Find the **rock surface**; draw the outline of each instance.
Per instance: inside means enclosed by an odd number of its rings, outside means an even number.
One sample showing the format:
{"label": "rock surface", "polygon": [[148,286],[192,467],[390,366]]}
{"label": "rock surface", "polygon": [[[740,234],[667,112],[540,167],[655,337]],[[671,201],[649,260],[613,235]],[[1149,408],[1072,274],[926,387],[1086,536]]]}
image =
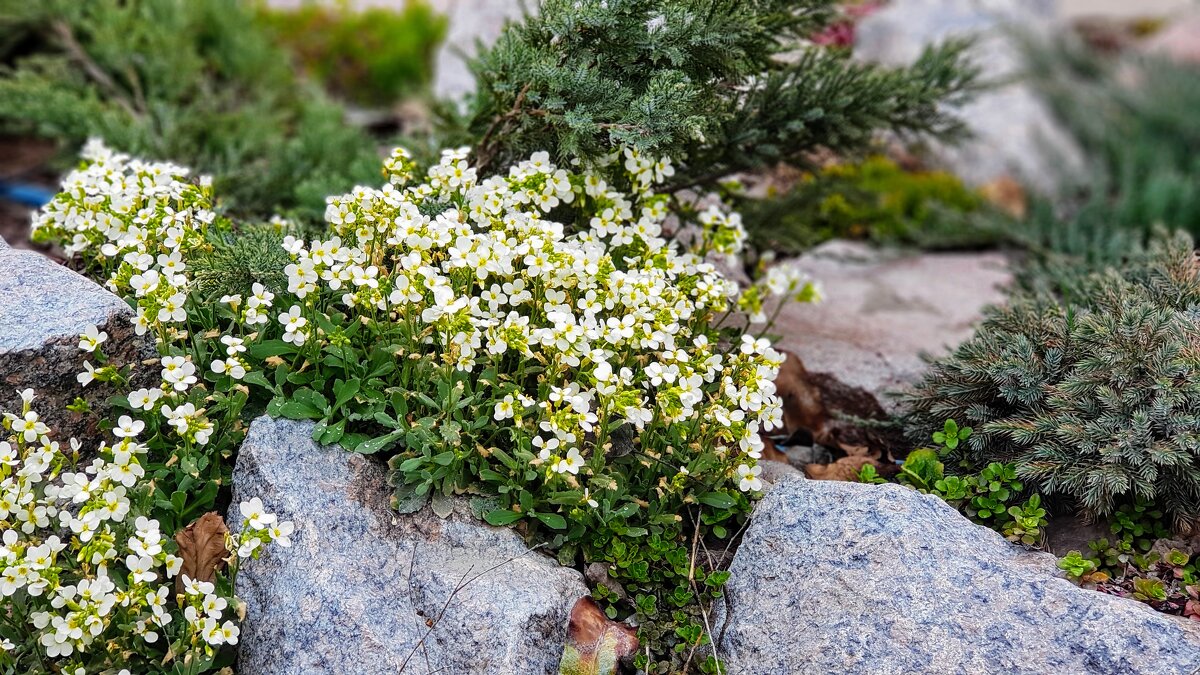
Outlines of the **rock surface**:
{"label": "rock surface", "polygon": [[[442,520],[428,508],[405,517],[390,508],[384,467],[373,458],[318,446],[310,438],[312,423],[260,418],[254,421],[239,455],[234,476],[234,505],[258,495],[269,510],[296,523],[291,548],[273,547],[257,561],[248,561],[237,576],[237,593],[249,606],[240,641],[239,672],[280,675],[320,673],[395,674],[413,653],[405,673],[556,673],[565,640],[567,619],[573,603],[588,592],[581,575],[528,548],[514,531],[490,527],[473,518],[465,501],[453,501],[450,516]],[[445,604],[445,612],[418,649],[420,641]],[[230,513],[231,527],[241,520],[239,514]],[[462,579],[475,579],[454,594]]]}
{"label": "rock surface", "polygon": [[80,334],[93,324],[109,335],[103,346],[105,353],[118,365],[133,364],[156,354],[149,336],[136,337],[131,320],[133,312],[125,302],[93,282],[37,253],[0,245],[0,410],[20,410],[19,390],[33,387],[37,396],[34,405],[44,421],[62,437],[73,436],[84,439],[97,433],[80,415],[64,409],[78,396],[84,396],[95,409],[103,412],[107,407],[105,399],[114,392],[99,382],[81,388],[76,376],[83,371],[84,353],[78,347]]}
{"label": "rock surface", "polygon": [[[914,61],[925,47],[953,38],[974,37],[977,41],[972,50],[973,61],[982,68],[984,81],[999,82],[1018,74],[1023,66],[1018,46],[1004,32],[1007,28],[1043,34],[1054,27],[1059,17],[1055,0],[893,0],[884,8],[864,19],[857,29],[855,52],[862,59],[893,65],[905,65]],[[1082,157],[1073,140],[1055,121],[1049,109],[1029,86],[1016,80],[984,92],[958,110],[973,137],[954,147],[933,143],[932,150],[936,162],[971,183],[981,185],[1003,177],[1015,176],[1034,188],[1049,188],[1060,181],[1062,169],[1072,173],[1082,165]]]}
{"label": "rock surface", "polygon": [[878,486],[838,482],[792,480],[776,485],[760,503],[732,564],[724,617],[718,617],[719,654],[731,673],[1005,673],[1011,675],[1040,673],[1191,674],[1200,669],[1200,625],[1156,612],[1136,602],[1080,588],[1057,576],[1052,556],[1024,551],[990,530],[972,524],[941,500],[895,484]]}
{"label": "rock surface", "polygon": [[782,336],[778,346],[798,354],[831,408],[864,416],[875,416],[893,407],[893,401],[885,395],[917,379],[925,371],[921,353],[940,354],[968,338],[986,306],[1004,301],[1003,287],[1013,279],[1003,253],[898,253],[877,250],[860,243],[831,240],[792,262],[822,284],[825,300],[819,305],[789,304],[780,315],[772,332]]}
{"label": "rock surface", "polygon": [[516,0],[435,0],[431,6],[446,14],[449,20],[447,33],[435,59],[433,91],[436,96],[457,100],[475,90],[475,79],[464,58],[474,56],[477,40],[489,45],[498,38],[506,21],[520,19],[524,14],[522,5],[527,4],[534,9],[538,3],[523,3]]}

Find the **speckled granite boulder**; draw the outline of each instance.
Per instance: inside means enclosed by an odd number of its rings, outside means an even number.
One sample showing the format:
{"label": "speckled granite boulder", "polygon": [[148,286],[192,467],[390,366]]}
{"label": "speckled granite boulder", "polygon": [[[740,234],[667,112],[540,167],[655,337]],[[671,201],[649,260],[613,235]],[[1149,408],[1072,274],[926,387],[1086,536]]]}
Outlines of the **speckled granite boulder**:
{"label": "speckled granite boulder", "polygon": [[1052,556],[1021,550],[990,530],[975,526],[939,499],[900,486],[793,480],[776,485],[760,503],[732,564],[725,615],[718,618],[720,654],[731,674],[820,673],[1004,673],[1008,675],[1043,673],[1190,674],[1200,669],[1200,625],[1156,612],[1136,602],[1079,588],[1057,575]]}
{"label": "speckled granite boulder", "polygon": [[1072,174],[1079,171],[1083,161],[1077,145],[1055,120],[1048,106],[1018,76],[1025,66],[1019,48],[1005,32],[1010,29],[1044,34],[1057,29],[1058,13],[1056,0],[892,0],[883,9],[868,16],[857,26],[855,52],[859,58],[891,65],[904,65],[915,61],[925,47],[953,38],[973,38],[972,59],[982,70],[984,80],[1003,84],[983,92],[957,110],[966,123],[972,137],[956,145],[931,144],[932,154],[939,164],[974,184],[985,184],[1002,177],[1018,177],[1032,188],[1048,190],[1060,181],[1062,173]]}
{"label": "speckled granite boulder", "polygon": [[[312,424],[261,417],[253,422],[238,459],[234,476],[234,504],[258,495],[270,510],[295,523],[292,548],[273,547],[258,561],[249,561],[237,576],[237,593],[248,605],[240,643],[239,672],[284,675],[316,674],[395,675],[411,653],[406,673],[534,674],[556,672],[565,640],[568,614],[575,601],[588,592],[581,575],[528,548],[514,531],[490,527],[475,519],[464,502],[455,500],[449,518],[441,519],[428,508],[408,517],[391,510],[383,465],[373,458],[319,446],[310,440]],[[454,596],[422,647],[412,652],[460,581],[478,576]]]}
{"label": "speckled granite boulder", "polygon": [[[136,336],[131,321],[133,312],[126,303],[97,284],[35,252],[0,246],[0,410],[12,410],[20,407],[19,390],[32,387],[38,395],[34,405],[46,423],[62,437],[74,436],[84,440],[97,433],[82,416],[64,409],[78,396],[84,396],[96,410],[106,409],[105,399],[114,392],[98,382],[82,388],[76,377],[83,369],[84,353],[78,349],[79,335],[93,324],[109,335],[103,350],[119,365],[131,364],[156,356],[150,336]],[[93,421],[101,416],[89,416]]]}

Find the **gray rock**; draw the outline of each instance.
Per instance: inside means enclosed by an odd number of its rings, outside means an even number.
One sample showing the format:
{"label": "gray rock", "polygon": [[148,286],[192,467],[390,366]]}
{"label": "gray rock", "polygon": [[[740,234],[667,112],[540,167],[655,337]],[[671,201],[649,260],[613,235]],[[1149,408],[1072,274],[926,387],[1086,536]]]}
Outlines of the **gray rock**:
{"label": "gray rock", "polygon": [[466,59],[476,54],[477,41],[489,46],[498,38],[506,22],[510,20],[518,20],[524,15],[523,4],[536,8],[536,3],[523,3],[517,0],[434,0],[431,5],[449,18],[447,34],[435,60],[433,90],[436,96],[455,100],[475,91],[475,79],[467,65]]}
{"label": "gray rock", "polygon": [[[261,497],[267,509],[296,524],[291,548],[270,548],[259,560],[247,562],[237,577],[237,593],[248,605],[240,642],[239,672],[279,675],[321,673],[396,674],[412,652],[405,673],[555,673],[565,640],[567,618],[574,602],[588,591],[579,572],[562,567],[545,555],[530,551],[515,531],[491,527],[473,518],[466,503],[455,499],[445,520],[426,509],[411,516],[400,516],[390,506],[384,466],[374,458],[316,445],[310,437],[313,424],[260,417],[253,422],[237,461],[233,482],[234,500],[229,520],[234,527],[240,520],[235,505],[254,496]],[[444,605],[447,609],[420,648],[414,650]],[[465,579],[472,580],[455,594],[454,590]]]}
{"label": "gray rock", "polygon": [[862,21],[857,30],[855,54],[863,59],[891,65],[905,65],[914,61],[925,47],[953,38],[970,37],[977,39],[971,55],[987,81],[1008,83],[983,93],[956,111],[964,118],[973,137],[955,146],[934,143],[931,149],[936,162],[974,184],[984,184],[1001,177],[1012,176],[1037,189],[1051,189],[1065,174],[1074,174],[1082,165],[1082,155],[1071,137],[1056,123],[1049,108],[1028,85],[1013,77],[1023,68],[1020,50],[1006,30],[1042,33],[1053,29],[1058,19],[1055,0],[896,0]]}
{"label": "gray rock", "polygon": [[802,480],[777,484],[760,503],[731,566],[732,576],[726,588],[727,607],[718,618],[719,653],[731,673],[1004,673],[1011,675],[1042,673],[1191,674],[1200,669],[1200,625],[1159,613],[1137,602],[1083,589],[1056,575],[1053,557],[1017,548],[992,531],[972,524],[941,500],[901,486]]}
{"label": "gray rock", "polygon": [[799,356],[830,407],[859,416],[877,416],[895,407],[894,401],[885,395],[918,379],[926,368],[920,354],[942,354],[970,337],[984,307],[1005,301],[1003,289],[1012,279],[1005,255],[998,253],[908,253],[881,251],[860,243],[831,240],[792,262],[822,284],[826,300],[818,305],[789,304],[780,315],[772,332],[781,336],[778,346]]}
{"label": "gray rock", "polygon": [[[34,405],[44,421],[62,438],[72,436],[83,439],[95,436],[94,420],[101,418],[107,408],[105,399],[113,394],[112,388],[96,381],[82,388],[75,376],[82,371],[85,353],[78,349],[79,335],[94,324],[109,335],[102,347],[116,365],[136,364],[155,355],[152,337],[135,335],[131,321],[133,312],[125,302],[88,279],[35,252],[6,247],[0,247],[0,410],[20,410],[19,390],[33,387],[37,396]],[[101,415],[85,417],[64,409],[78,396],[83,396]]]}

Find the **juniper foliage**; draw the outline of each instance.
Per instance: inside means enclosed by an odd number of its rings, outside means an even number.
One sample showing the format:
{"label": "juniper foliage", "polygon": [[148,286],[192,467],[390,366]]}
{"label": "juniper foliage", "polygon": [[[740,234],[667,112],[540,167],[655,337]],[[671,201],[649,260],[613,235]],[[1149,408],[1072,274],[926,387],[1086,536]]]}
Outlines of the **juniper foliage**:
{"label": "juniper foliage", "polygon": [[879,129],[950,136],[961,130],[959,122],[944,104],[963,99],[971,90],[977,73],[964,59],[966,44],[957,41],[925,52],[912,67],[892,69],[851,61],[845,52],[810,45],[802,39],[837,19],[834,0],[544,0],[525,21],[508,25],[496,43],[471,62],[479,84],[453,136],[474,144],[476,162],[485,168],[505,165],[536,150],[548,150],[560,160],[573,155],[595,160],[621,144],[676,159],[677,171],[668,188],[709,187],[722,176],[779,162],[803,163],[808,154],[820,148],[843,154],[865,148]]}
{"label": "juniper foliage", "polygon": [[182,163],[214,176],[228,213],[263,218],[277,211],[312,222],[319,222],[326,196],[377,178],[378,159],[373,141],[364,133],[343,123],[343,109],[297,79],[286,52],[276,45],[248,5],[234,0],[46,0],[0,0],[0,130],[10,133],[33,134],[65,142],[72,157],[79,143],[91,136],[101,137],[114,147],[143,156]]}
{"label": "juniper foliage", "polygon": [[1063,292],[1061,270],[1083,267],[1096,271],[1121,262],[1133,251],[1142,250],[1158,226],[1200,235],[1200,120],[1194,112],[1200,104],[1200,71],[1191,66],[1149,56],[1125,55],[1118,58],[1096,52],[1069,38],[1049,45],[1026,36],[1023,41],[1030,79],[1061,123],[1084,152],[1086,173],[1081,177],[1064,173],[1053,204],[1038,204],[1025,227],[1016,233],[1022,243],[1038,254],[1024,281],[1057,292]]}
{"label": "juniper foliage", "polygon": [[1056,495],[1095,515],[1108,515],[1120,506],[1142,500],[1153,503],[1172,516],[1179,530],[1192,530],[1200,517],[1200,271],[1189,236],[1158,241],[1120,271],[1111,270],[1076,280],[1078,302],[1064,304],[1044,296],[1017,295],[1009,306],[993,310],[973,338],[949,356],[934,363],[925,379],[905,399],[911,410],[905,421],[913,442],[924,442],[929,430],[950,417],[976,430],[953,454],[970,465],[981,466],[991,461],[1016,462],[1018,475],[1043,495]]}

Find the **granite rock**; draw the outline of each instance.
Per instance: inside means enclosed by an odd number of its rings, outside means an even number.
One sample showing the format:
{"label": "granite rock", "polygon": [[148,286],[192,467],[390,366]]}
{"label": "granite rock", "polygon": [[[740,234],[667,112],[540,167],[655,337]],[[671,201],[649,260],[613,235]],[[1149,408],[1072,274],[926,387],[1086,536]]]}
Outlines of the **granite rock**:
{"label": "granite rock", "polygon": [[[312,423],[262,418],[253,421],[237,461],[234,477],[234,505],[257,495],[271,511],[296,524],[290,548],[274,547],[244,565],[237,578],[237,593],[248,605],[240,643],[239,672],[281,675],[318,673],[397,674],[411,654],[405,673],[556,673],[565,640],[567,619],[575,600],[588,593],[582,575],[529,548],[513,530],[491,527],[475,519],[465,501],[451,500],[443,504],[444,520],[428,507],[413,515],[400,515],[390,507],[384,466],[374,458],[318,445],[311,440]],[[240,517],[232,512],[229,519],[235,528]],[[445,614],[429,628],[444,606]],[[454,593],[463,579],[472,580]]]}
{"label": "granite rock", "polygon": [[974,525],[940,499],[900,486],[804,480],[791,480],[776,485],[761,501],[732,564],[726,606],[717,618],[719,655],[731,673],[1007,673],[1191,674],[1200,669],[1200,625],[1157,612],[1134,601],[1083,589],[1058,576],[1052,556],[1015,547],[993,531]]}
{"label": "granite rock", "polygon": [[1070,135],[1057,123],[1047,105],[1019,75],[1024,66],[1019,46],[1010,31],[1045,34],[1060,23],[1055,0],[895,0],[863,20],[857,28],[855,54],[861,59],[892,65],[906,65],[914,61],[925,47],[953,38],[974,38],[971,55],[973,62],[981,68],[984,81],[1001,84],[982,93],[956,111],[965,120],[971,137],[955,145],[933,143],[930,148],[935,162],[973,184],[982,185],[1006,177],[1017,178],[1035,189],[1049,190],[1066,175],[1074,175],[1082,165],[1082,154]]}
{"label": "granite rock", "polygon": [[1012,279],[1006,256],[999,253],[932,253],[888,252],[857,242],[830,241],[790,262],[821,283],[826,298],[820,305],[794,304],[784,307],[772,331],[781,336],[777,346],[798,355],[830,408],[865,417],[877,417],[895,408],[895,401],[886,395],[917,380],[926,369],[922,354],[940,355],[969,338],[985,307],[1005,301],[1003,289]]}
{"label": "granite rock", "polygon": [[[85,353],[78,348],[80,334],[93,324],[109,335],[102,348],[115,365],[140,365],[141,361],[156,357],[152,337],[135,335],[131,320],[134,313],[125,302],[90,280],[35,252],[11,248],[0,245],[0,410],[20,410],[19,390],[33,388],[37,396],[34,405],[44,421],[62,438],[73,436],[84,440],[98,436],[93,420],[101,418],[107,408],[106,398],[114,392],[99,382],[81,388],[76,375],[84,370]],[[85,417],[64,408],[82,395],[100,415]]]}

